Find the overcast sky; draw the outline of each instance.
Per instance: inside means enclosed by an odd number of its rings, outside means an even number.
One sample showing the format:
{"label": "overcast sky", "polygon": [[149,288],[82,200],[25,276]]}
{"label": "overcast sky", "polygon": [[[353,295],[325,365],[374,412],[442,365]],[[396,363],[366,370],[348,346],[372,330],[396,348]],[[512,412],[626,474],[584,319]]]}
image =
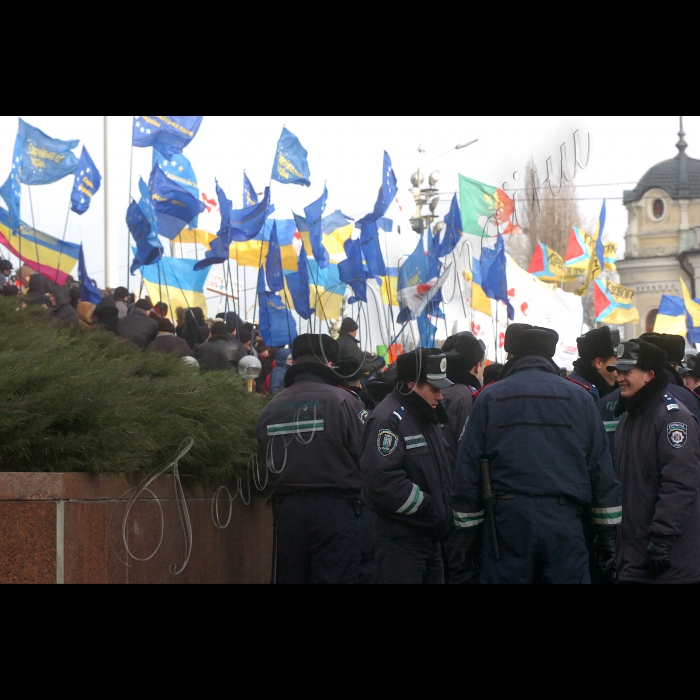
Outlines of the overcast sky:
{"label": "overcast sky", "polygon": [[[410,178],[420,164],[462,142],[478,139],[478,144],[452,153],[426,167],[426,175],[433,170],[441,170],[440,191],[451,194],[457,189],[458,173],[500,187],[506,181],[513,183],[513,171],[522,171],[531,156],[544,174],[546,159],[552,157],[557,168],[561,144],[566,142],[568,152],[573,154],[573,133],[579,129],[582,145],[591,134],[590,164],[575,178],[582,209],[587,217],[596,220],[605,196],[608,201],[607,240],[623,241],[628,219],[622,203],[622,190],[631,189],[650,167],[677,154],[679,116],[436,116],[205,116],[199,135],[185,151],[193,164],[202,191],[214,196],[216,178],[237,207],[241,202],[244,168],[259,192],[269,183],[276,146],[283,124],[296,134],[309,152],[312,188],[273,184],[272,198],[277,210],[275,218],[291,218],[292,208],[298,212],[321,195],[325,180],[329,190],[328,212],[338,209],[355,218],[372,209],[380,183],[383,151],[389,151],[399,180],[400,198],[409,210],[412,206]],[[127,231],[124,218],[129,201],[129,176],[131,157],[131,116],[109,116],[109,196],[111,228],[116,233],[120,284],[126,283]],[[103,116],[22,116],[25,120],[57,139],[81,139],[104,175]],[[105,190],[97,195],[90,211],[82,217],[70,213],[66,240],[85,243],[88,269],[101,286],[104,281],[104,220]],[[35,227],[60,238],[63,234],[73,178],[66,178],[55,185],[32,188]],[[0,178],[4,181],[4,169],[9,172],[18,117],[0,115]],[[131,189],[135,195],[139,175],[148,180],[151,149],[134,149]],[[690,156],[700,155],[700,117],[684,117]],[[22,216],[27,223],[32,223],[27,188],[23,187]],[[204,221],[214,233],[218,224],[214,218]],[[445,213],[450,202],[444,202],[440,213]],[[420,155],[419,144],[428,152]]]}

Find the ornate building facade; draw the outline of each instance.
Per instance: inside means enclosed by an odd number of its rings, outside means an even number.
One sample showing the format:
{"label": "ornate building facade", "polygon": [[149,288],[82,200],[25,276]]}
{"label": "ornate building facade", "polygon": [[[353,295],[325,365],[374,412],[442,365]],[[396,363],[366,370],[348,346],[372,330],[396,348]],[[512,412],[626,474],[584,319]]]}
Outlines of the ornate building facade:
{"label": "ornate building facade", "polygon": [[662,295],[682,296],[680,278],[684,280],[694,298],[700,296],[700,160],[688,157],[682,118],[676,157],[656,165],[647,172],[633,191],[625,191],[623,201],[628,211],[629,221],[626,237],[626,258],[618,263],[621,284],[635,289],[637,307],[640,314],[639,325],[628,324],[625,329],[626,338],[634,338],[645,332],[652,330]]}

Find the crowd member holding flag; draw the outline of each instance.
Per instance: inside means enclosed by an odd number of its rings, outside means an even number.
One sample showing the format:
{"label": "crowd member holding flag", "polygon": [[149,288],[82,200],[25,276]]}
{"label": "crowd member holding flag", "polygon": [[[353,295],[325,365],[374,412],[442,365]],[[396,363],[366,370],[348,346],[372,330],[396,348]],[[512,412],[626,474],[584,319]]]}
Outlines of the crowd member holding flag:
{"label": "crowd member holding flag", "polygon": [[617,431],[616,446],[616,466],[622,487],[625,515],[622,525],[621,547],[618,559],[618,575],[621,583],[700,583],[700,435],[697,419],[669,388],[664,366],[667,359],[665,352],[658,346],[639,339],[622,345],[613,368],[618,372],[621,389],[621,399],[616,414],[623,417]]}
{"label": "crowd member holding flag", "polygon": [[[509,583],[590,584],[589,557],[581,522],[582,511],[589,508],[597,531],[594,551],[603,568],[611,570],[615,563],[615,541],[622,514],[620,487],[614,473],[602,422],[589,392],[560,376],[553,359],[559,338],[555,331],[519,324],[509,326],[504,343],[509,359],[498,382],[484,389],[474,405],[460,449],[452,491],[455,525],[467,532],[465,555],[471,568],[480,570],[480,583]],[[488,532],[484,532],[484,523],[489,520]]]}

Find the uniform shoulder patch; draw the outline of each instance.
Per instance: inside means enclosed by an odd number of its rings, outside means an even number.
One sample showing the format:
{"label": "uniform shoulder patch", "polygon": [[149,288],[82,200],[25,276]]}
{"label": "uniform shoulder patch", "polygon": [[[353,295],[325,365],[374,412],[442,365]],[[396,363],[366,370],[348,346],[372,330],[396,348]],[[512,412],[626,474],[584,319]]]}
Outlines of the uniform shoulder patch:
{"label": "uniform shoulder patch", "polygon": [[677,401],[675,397],[670,394],[664,394],[664,401],[666,405],[668,413],[681,411]]}
{"label": "uniform shoulder patch", "polygon": [[364,410],[360,412],[359,416],[358,416],[362,424],[365,425],[370,415],[369,411],[365,410]]}
{"label": "uniform shoulder patch", "polygon": [[392,414],[398,421],[402,421],[406,413],[406,409],[401,405],[398,405]]}
{"label": "uniform shoulder patch", "polygon": [[377,443],[378,450],[382,456],[387,457],[395,452],[399,443],[399,439],[397,435],[388,429],[384,429],[379,432]]}
{"label": "uniform shoulder patch", "polygon": [[676,449],[681,449],[687,443],[688,435],[688,427],[686,424],[678,423],[673,423],[668,426],[667,432],[669,443]]}

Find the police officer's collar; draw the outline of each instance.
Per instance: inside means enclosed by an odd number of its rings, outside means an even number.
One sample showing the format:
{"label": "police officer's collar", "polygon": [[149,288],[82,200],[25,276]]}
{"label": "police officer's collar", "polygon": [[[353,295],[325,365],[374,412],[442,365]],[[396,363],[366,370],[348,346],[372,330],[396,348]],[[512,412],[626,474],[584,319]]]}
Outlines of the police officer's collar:
{"label": "police officer's collar", "polygon": [[444,408],[441,403],[436,411],[419,395],[414,391],[409,393],[405,393],[397,388],[394,392],[393,397],[417,419],[421,423],[426,426],[435,425],[442,423],[447,423],[449,418],[446,413]]}

